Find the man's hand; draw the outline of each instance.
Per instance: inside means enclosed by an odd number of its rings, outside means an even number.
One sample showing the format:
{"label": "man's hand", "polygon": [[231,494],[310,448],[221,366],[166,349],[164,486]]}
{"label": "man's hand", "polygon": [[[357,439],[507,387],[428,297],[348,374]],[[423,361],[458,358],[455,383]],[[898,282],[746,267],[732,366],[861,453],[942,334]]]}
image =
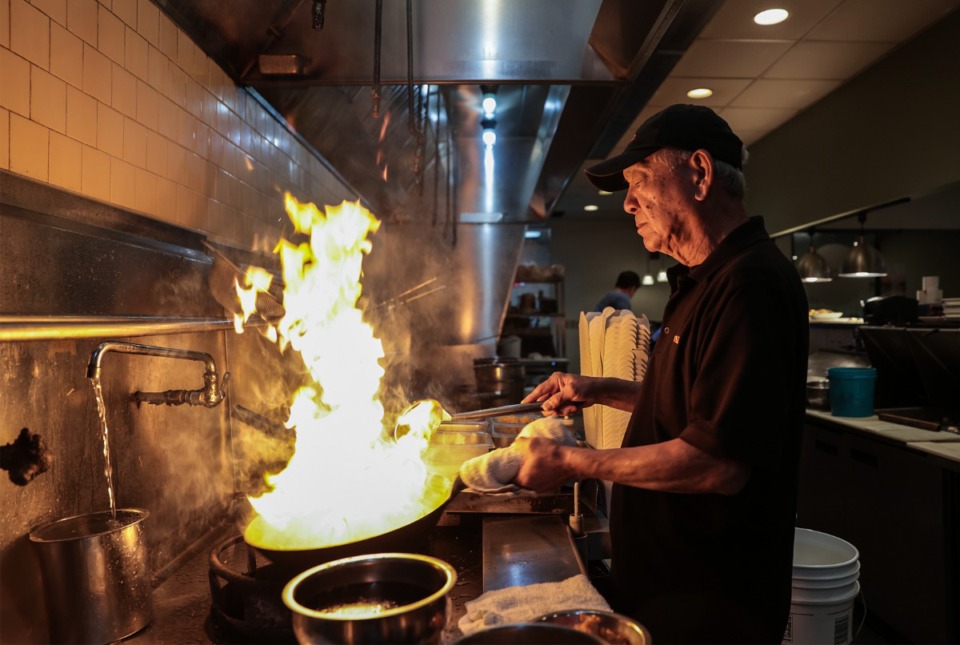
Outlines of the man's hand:
{"label": "man's hand", "polygon": [[539,437],[529,438],[523,437],[517,439],[510,448],[523,454],[520,468],[514,482],[522,487],[539,492],[546,492],[557,488],[571,477],[564,466],[563,453],[565,447],[549,439]]}
{"label": "man's hand", "polygon": [[592,378],[583,376],[560,372],[554,372],[548,379],[539,384],[522,402],[526,403],[543,401],[543,409],[544,416],[568,416],[594,403],[587,394]]}

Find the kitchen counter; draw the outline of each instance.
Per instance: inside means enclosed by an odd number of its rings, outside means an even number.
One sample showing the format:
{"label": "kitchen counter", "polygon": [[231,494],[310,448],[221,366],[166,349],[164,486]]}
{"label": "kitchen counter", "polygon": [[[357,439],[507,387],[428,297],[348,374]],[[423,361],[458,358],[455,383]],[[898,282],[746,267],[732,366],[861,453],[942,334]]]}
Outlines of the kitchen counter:
{"label": "kitchen counter", "polygon": [[956,511],[960,486],[960,436],[951,432],[926,430],[879,420],[877,416],[858,418],[835,417],[826,412],[807,410],[801,456],[797,514],[797,525],[838,536],[856,546],[860,554],[860,578],[872,622],[883,625],[900,642],[960,642],[960,619],[954,611],[960,601],[960,591],[954,583],[960,576],[957,554],[958,516]]}
{"label": "kitchen counter", "polygon": [[[451,612],[440,642],[445,644],[454,642],[463,635],[456,625],[465,612],[465,604],[485,591],[509,586],[558,581],[585,571],[563,517],[556,515],[518,515],[445,514],[430,534],[428,552],[450,563],[457,570],[458,580],[450,594]],[[184,643],[247,643],[262,642],[242,635],[223,625],[213,616],[209,574],[209,556],[214,547],[237,534],[234,526],[225,527],[208,535],[180,565],[153,590],[154,616],[152,624],[124,642],[180,645]]]}
{"label": "kitchen counter", "polygon": [[[816,410],[808,408],[806,412],[808,422],[812,421],[816,423],[837,425],[858,431],[867,435],[884,439],[897,443],[910,445],[915,442],[926,443],[960,443],[960,435],[949,432],[927,430],[893,423],[881,420],[875,415],[868,417],[857,418],[832,416],[829,412]],[[956,455],[956,451],[946,450],[944,456]]]}
{"label": "kitchen counter", "polygon": [[953,470],[960,470],[960,442],[932,441],[908,442],[908,447],[913,450],[936,456],[951,462],[949,465]]}

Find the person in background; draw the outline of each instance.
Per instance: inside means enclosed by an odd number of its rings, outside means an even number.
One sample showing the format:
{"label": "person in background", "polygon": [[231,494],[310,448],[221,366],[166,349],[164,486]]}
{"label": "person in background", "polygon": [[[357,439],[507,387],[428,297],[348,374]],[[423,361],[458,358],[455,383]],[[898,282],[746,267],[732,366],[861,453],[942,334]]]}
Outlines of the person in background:
{"label": "person in background", "polygon": [[662,336],[654,345],[643,383],[554,372],[523,401],[542,401],[545,415],[566,415],[588,405],[601,404],[633,412],[621,448],[605,450],[561,446],[539,438],[516,443],[523,456],[515,483],[534,490],[550,490],[572,479],[592,478],[614,482],[609,517],[613,559],[607,597],[614,609],[645,624],[656,643],[780,643],[789,615],[798,468],[803,420],[808,341],[807,300],[796,270],[768,236],[761,218],[746,216],[742,167],[747,151],[725,121],[707,107],[676,104],[649,118],[621,154],[586,170],[594,185],[608,191],[626,190],[625,207],[649,251],[667,253],[680,262],[668,272],[671,292],[662,317]]}
{"label": "person in background", "polygon": [[636,272],[627,270],[620,273],[617,278],[614,289],[606,294],[597,304],[594,310],[601,313],[606,307],[612,307],[618,310],[631,310],[632,305],[631,300],[633,296],[639,288],[641,284],[640,276]]}

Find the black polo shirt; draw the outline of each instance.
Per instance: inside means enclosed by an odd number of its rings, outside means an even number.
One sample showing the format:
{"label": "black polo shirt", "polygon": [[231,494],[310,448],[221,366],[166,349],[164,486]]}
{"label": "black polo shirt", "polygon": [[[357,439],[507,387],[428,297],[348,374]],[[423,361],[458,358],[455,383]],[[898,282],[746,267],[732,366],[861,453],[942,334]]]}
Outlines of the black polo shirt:
{"label": "black polo shirt", "polygon": [[732,496],[665,493],[618,485],[613,488],[611,518],[614,606],[647,626],[656,642],[780,642],[789,612],[798,463],[803,419],[808,345],[808,304],[797,271],[767,235],[761,218],[755,217],[729,234],[703,264],[690,269],[680,265],[670,271],[671,294],[664,312],[661,336],[654,347],[640,397],[625,435],[623,447],[647,445],[678,438],[710,454],[739,460],[752,468],[749,480],[742,492]]}

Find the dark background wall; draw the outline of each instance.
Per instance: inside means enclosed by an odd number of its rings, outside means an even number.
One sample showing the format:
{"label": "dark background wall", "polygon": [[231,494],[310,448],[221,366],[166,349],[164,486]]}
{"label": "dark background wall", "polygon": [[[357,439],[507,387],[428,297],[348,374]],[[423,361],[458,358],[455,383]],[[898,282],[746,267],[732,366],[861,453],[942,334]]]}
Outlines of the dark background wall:
{"label": "dark background wall", "polygon": [[[960,179],[960,87],[957,83],[956,61],[960,59],[960,13],[955,13],[902,47],[777,130],[750,146],[751,157],[746,167],[748,214],[764,216],[768,231],[773,233],[826,217],[903,197],[933,192]],[[647,255],[630,218],[575,216],[551,219],[553,261],[567,267],[567,321],[574,321],[580,310],[589,310],[622,270],[630,267],[642,273]],[[916,276],[940,275],[945,295],[960,296],[960,267],[946,260],[942,253],[930,254],[922,232],[901,235],[895,230],[886,230],[878,241],[890,265],[906,268],[906,293],[911,296],[921,286]],[[872,284],[834,287],[835,293],[814,284],[807,293],[825,308],[845,309],[856,304],[862,293],[870,296]],[[643,287],[633,299],[634,311],[658,320],[667,296],[666,286]],[[925,235],[955,248],[960,239],[956,223],[960,210],[960,203],[952,209],[940,208],[932,215],[953,230],[944,232],[935,227]],[[575,329],[567,329],[572,370],[578,368]]]}
{"label": "dark background wall", "polygon": [[960,59],[960,12],[955,12],[783,126],[750,147],[751,157],[746,168],[749,213],[763,215],[773,232],[846,211],[930,191],[960,179],[960,87],[957,83],[956,61]]}

